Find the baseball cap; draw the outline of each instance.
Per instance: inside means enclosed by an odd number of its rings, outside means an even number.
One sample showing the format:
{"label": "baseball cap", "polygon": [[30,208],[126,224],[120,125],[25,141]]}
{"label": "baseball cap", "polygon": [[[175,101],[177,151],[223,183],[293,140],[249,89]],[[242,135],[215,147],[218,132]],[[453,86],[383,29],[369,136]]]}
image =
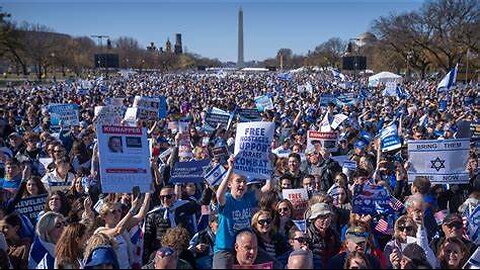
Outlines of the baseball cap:
{"label": "baseball cap", "polygon": [[368,237],[368,233],[366,233],[364,228],[363,227],[355,226],[354,227],[350,227],[346,232],[345,236],[347,240],[354,241],[352,242],[357,243],[366,242]]}
{"label": "baseball cap", "polygon": [[317,203],[312,206],[311,207],[311,215],[309,219],[311,220],[315,220],[316,219],[320,216],[327,215],[332,213],[329,206],[325,203]]}
{"label": "baseball cap", "polygon": [[358,149],[364,150],[366,147],[367,146],[363,140],[360,140],[358,141],[354,144],[355,148],[360,148]]}
{"label": "baseball cap", "polygon": [[119,269],[118,261],[115,252],[111,246],[99,246],[91,252],[90,256],[87,258],[86,263],[84,268],[87,269],[93,269],[97,266],[104,265],[106,264],[114,266],[114,269]]}
{"label": "baseball cap", "polygon": [[463,223],[463,221],[459,214],[455,213],[450,213],[452,214],[449,214],[443,219],[442,224],[450,224],[456,222]]}

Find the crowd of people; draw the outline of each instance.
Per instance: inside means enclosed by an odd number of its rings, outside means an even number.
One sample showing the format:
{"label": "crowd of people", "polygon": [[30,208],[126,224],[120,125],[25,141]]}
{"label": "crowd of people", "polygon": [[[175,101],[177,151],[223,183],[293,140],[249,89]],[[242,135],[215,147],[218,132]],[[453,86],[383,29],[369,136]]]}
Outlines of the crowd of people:
{"label": "crowd of people", "polygon": [[[120,269],[246,269],[250,268],[327,269],[461,269],[478,248],[467,232],[468,222],[464,214],[466,208],[476,208],[480,199],[480,184],[477,147],[473,139],[465,170],[469,173],[470,183],[448,185],[432,184],[427,177],[417,177],[412,181],[408,180],[408,140],[446,140],[456,138],[462,122],[478,122],[480,115],[479,84],[459,85],[445,92],[436,91],[438,80],[407,80],[400,85],[409,93],[408,97],[383,96],[384,84],[367,88],[366,78],[345,78],[353,83],[348,86],[329,72],[302,71],[287,80],[273,72],[258,74],[213,74],[197,73],[167,74],[145,73],[125,77],[111,74],[98,83],[91,77],[92,84],[87,93],[78,91],[78,81],[55,82],[47,85],[24,84],[3,90],[0,103],[0,269]],[[168,114],[165,119],[137,120],[136,125],[147,129],[153,149],[150,158],[152,181],[151,193],[103,193],[100,178],[100,165],[95,126],[95,106],[104,106],[113,98],[121,98],[124,107],[131,107],[135,96],[163,96],[167,98]],[[231,113],[239,108],[256,108],[254,97],[268,94],[275,108],[261,111],[261,121],[275,123],[271,160],[273,175],[261,181],[233,172],[234,155],[223,161],[213,155],[213,148],[223,146],[233,153],[238,118],[228,127],[221,125],[208,128],[205,119],[207,111],[215,107]],[[176,184],[169,180],[176,161],[212,159],[213,164],[222,164],[227,172],[218,186],[211,186],[207,182]],[[352,209],[355,188],[367,184],[384,186],[402,204],[392,213],[355,213]],[[334,153],[325,148],[307,148],[307,131],[320,129],[323,120],[340,112],[349,117],[334,130],[338,135],[338,149]],[[79,125],[54,127],[46,106],[59,103],[79,105]],[[403,147],[392,152],[382,152],[378,133],[391,122],[397,124]],[[282,195],[282,190],[305,188],[309,196],[301,224],[294,217],[295,205]],[[17,206],[22,200],[47,195],[44,208],[33,219],[19,212]],[[179,158],[179,145],[182,133],[170,127],[169,121],[187,121],[192,152]],[[355,101],[342,104],[333,102],[320,106],[322,95],[353,93]],[[356,164],[356,169],[347,170],[336,160],[336,156],[346,156]],[[386,221],[385,229],[379,229],[380,220]],[[328,192],[333,186],[337,187],[335,196]],[[440,108],[440,102],[448,101],[447,108]],[[310,89],[297,87],[309,83]],[[446,213],[439,219],[438,213]]]}

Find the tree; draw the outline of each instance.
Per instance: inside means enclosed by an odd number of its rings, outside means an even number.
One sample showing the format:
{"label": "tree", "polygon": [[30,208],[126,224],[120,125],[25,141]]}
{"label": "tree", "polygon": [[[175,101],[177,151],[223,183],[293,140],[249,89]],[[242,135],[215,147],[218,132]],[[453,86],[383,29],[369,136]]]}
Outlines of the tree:
{"label": "tree", "polygon": [[326,61],[328,66],[338,66],[341,60],[341,58],[345,51],[346,43],[339,38],[334,37],[316,47],[312,55],[319,55],[322,60]]}

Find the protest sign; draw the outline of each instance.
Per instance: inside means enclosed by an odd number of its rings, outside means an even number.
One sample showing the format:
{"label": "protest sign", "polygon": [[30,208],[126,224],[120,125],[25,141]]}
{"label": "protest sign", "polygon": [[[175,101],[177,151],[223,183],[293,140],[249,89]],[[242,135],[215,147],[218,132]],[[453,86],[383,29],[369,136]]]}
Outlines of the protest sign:
{"label": "protest sign", "polygon": [[68,127],[74,125],[79,125],[79,119],[78,104],[50,104],[48,107],[48,111],[50,115],[50,122],[52,126],[59,126],[61,121],[64,127]]}
{"label": "protest sign", "polygon": [[208,111],[207,114],[205,118],[206,123],[212,127],[216,128],[218,124],[224,126],[222,127],[227,127],[231,114],[229,113],[218,109],[213,111],[213,109]]}
{"label": "protest sign", "polygon": [[234,152],[235,157],[234,172],[238,174],[258,179],[269,179],[273,171],[270,158],[272,142],[275,128],[275,124],[271,122],[251,122],[247,123],[242,123],[238,124],[237,129]]}
{"label": "protest sign", "polygon": [[139,108],[127,108],[127,109],[125,113],[124,120],[131,123],[135,123],[137,119],[138,109]]}
{"label": "protest sign", "polygon": [[337,133],[335,132],[321,132],[309,130],[307,134],[307,149],[311,149],[314,148],[316,152],[320,152],[321,148],[325,148],[329,150],[331,152],[336,152],[337,150]]}
{"label": "protest sign", "polygon": [[402,145],[398,133],[397,124],[393,124],[389,126],[384,128],[381,132],[380,136],[381,140],[381,146],[382,152],[387,152],[399,149]]}
{"label": "protest sign", "polygon": [[206,159],[207,160],[197,160],[182,162],[176,162],[171,175],[170,181],[175,184],[180,183],[189,183],[191,182],[196,183],[201,183],[204,179],[203,174],[204,176],[204,169],[210,164],[210,160]]}
{"label": "protest sign", "polygon": [[210,186],[213,187],[220,185],[221,181],[222,181],[224,176],[225,176],[227,171],[225,169],[221,164],[219,164],[208,170],[207,171],[205,175],[205,179]]}
{"label": "protest sign", "polygon": [[335,115],[331,124],[330,125],[333,129],[337,129],[337,128],[341,123],[347,119],[348,119],[348,116],[345,115],[340,113],[340,114]]}
{"label": "protest sign", "polygon": [[469,178],[466,166],[469,155],[470,143],[468,139],[452,139],[448,140],[432,140],[408,141],[408,150],[410,166],[408,172],[408,178],[409,182],[413,182],[416,176],[424,176],[428,178],[432,184],[456,184],[469,183]]}
{"label": "protest sign", "polygon": [[322,107],[324,107],[328,106],[329,103],[336,103],[336,99],[335,95],[331,94],[322,94],[320,97],[320,104],[318,104]]}
{"label": "protest sign", "polygon": [[470,125],[471,134],[472,136],[472,140],[476,141],[480,140],[480,122],[472,122]]}
{"label": "protest sign", "polygon": [[292,214],[292,219],[297,220],[305,219],[304,218],[304,214],[306,210],[308,207],[308,199],[309,201],[308,193],[307,189],[303,188],[299,189],[284,189],[282,190],[282,194],[283,198],[288,200],[292,203],[294,210]]}
{"label": "protest sign", "polygon": [[179,157],[186,158],[192,157],[192,148],[190,138],[190,133],[186,130],[184,130],[184,126],[180,124],[183,122],[179,122],[179,126],[179,132],[181,132],[180,136],[179,145]]}
{"label": "protest sign", "polygon": [[[157,120],[159,117],[161,109],[162,113],[166,114],[167,113],[163,112],[167,110],[165,108],[161,108],[161,99],[159,98],[149,97],[135,96],[133,104],[133,108],[138,108],[137,114],[137,118],[139,119],[146,120]],[[166,105],[166,103],[162,103],[162,106]]]}
{"label": "protest sign", "polygon": [[255,101],[257,109],[260,112],[262,112],[266,110],[270,110],[274,109],[273,103],[271,98],[269,96],[265,95],[262,96],[256,97],[255,96]]}
{"label": "protest sign", "polygon": [[259,121],[262,119],[260,113],[257,109],[249,109],[245,108],[243,109],[238,109],[237,112],[240,118],[240,122],[244,122]]}
{"label": "protest sign", "polygon": [[122,107],[124,106],[124,102],[123,104],[125,98],[118,98],[108,97],[106,98],[105,99],[105,104],[108,106],[115,106]]}
{"label": "protest sign", "polygon": [[28,218],[32,223],[32,224],[36,224],[36,221],[40,212],[44,210],[47,199],[47,194],[43,194],[45,195],[40,195],[38,196],[25,198],[19,201],[15,206],[15,208],[16,212]]}
{"label": "protest sign", "polygon": [[95,119],[94,123],[96,124],[103,125],[119,125],[123,119],[125,112],[126,109],[124,107],[116,106],[96,106],[94,111]]}
{"label": "protest sign", "polygon": [[133,186],[139,186],[142,193],[149,192],[152,179],[149,160],[150,152],[146,129],[136,127],[114,126],[106,126],[96,125],[99,151],[100,171],[102,190],[105,193],[130,193]]}
{"label": "protest sign", "polygon": [[50,193],[58,191],[66,191],[72,186],[72,182],[68,181],[69,182],[48,182],[48,184],[47,188]]}
{"label": "protest sign", "polygon": [[365,185],[355,185],[354,192],[352,202],[352,213],[363,214],[369,214],[386,213],[393,210],[390,205],[391,197],[389,193],[386,188],[380,185],[375,185],[368,183],[363,184]]}

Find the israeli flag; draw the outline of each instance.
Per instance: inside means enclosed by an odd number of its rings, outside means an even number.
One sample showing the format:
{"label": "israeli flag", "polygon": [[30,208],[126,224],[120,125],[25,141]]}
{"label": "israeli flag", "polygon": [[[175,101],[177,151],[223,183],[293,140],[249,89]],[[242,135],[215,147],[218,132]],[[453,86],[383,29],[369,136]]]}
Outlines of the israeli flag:
{"label": "israeli flag", "polygon": [[278,79],[287,81],[291,81],[293,79],[293,75],[289,72],[284,72],[286,73],[282,73],[278,75]]}
{"label": "israeli flag", "polygon": [[220,184],[227,171],[224,169],[222,165],[219,164],[206,173],[205,178],[205,179],[212,187],[216,186]]}
{"label": "israeli flag", "polygon": [[334,78],[339,79],[342,81],[345,81],[346,79],[345,75],[342,74],[342,73],[335,69],[333,69],[331,70],[334,77]]}
{"label": "israeli flag", "polygon": [[437,92],[446,91],[450,90],[451,87],[455,85],[458,69],[458,63],[453,69],[448,72],[438,85],[437,88]]}

